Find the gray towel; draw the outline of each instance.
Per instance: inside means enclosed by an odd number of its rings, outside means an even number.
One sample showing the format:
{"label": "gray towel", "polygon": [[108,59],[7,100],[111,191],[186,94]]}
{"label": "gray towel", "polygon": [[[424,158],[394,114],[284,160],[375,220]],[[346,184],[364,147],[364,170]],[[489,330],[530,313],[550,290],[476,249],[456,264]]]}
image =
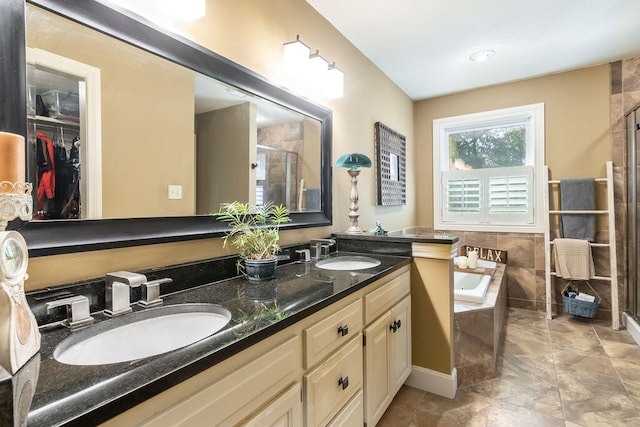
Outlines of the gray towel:
{"label": "gray towel", "polygon": [[[595,199],[595,180],[591,178],[583,179],[569,179],[560,181],[560,196],[561,210],[595,210],[596,206]],[[596,230],[596,219],[595,215],[585,214],[561,214],[561,234],[563,238],[582,239],[592,242],[595,240]]]}

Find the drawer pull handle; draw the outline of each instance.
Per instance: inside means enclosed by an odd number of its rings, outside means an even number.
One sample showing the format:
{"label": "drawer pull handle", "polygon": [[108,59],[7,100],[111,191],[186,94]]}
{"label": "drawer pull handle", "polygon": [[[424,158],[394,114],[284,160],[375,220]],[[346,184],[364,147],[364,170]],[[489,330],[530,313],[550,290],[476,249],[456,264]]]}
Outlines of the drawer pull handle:
{"label": "drawer pull handle", "polygon": [[393,322],[397,324],[397,328],[400,329],[401,325],[401,321],[399,320],[395,321],[397,322]]}
{"label": "drawer pull handle", "polygon": [[341,336],[345,336],[347,335],[349,331],[348,330],[348,325],[346,325],[338,327],[337,331],[340,335]]}
{"label": "drawer pull handle", "polygon": [[397,331],[398,327],[395,321],[394,323],[389,325],[389,329],[393,332],[395,333]]}
{"label": "drawer pull handle", "polygon": [[349,380],[348,376],[347,376],[343,378],[341,377],[338,382],[338,383],[342,388],[342,390],[345,390],[349,385]]}

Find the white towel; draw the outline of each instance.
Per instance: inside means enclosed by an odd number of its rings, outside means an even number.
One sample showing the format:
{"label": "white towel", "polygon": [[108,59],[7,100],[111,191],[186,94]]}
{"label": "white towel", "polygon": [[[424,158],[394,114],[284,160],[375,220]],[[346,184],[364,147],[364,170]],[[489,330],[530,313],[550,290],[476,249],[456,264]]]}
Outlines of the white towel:
{"label": "white towel", "polygon": [[595,269],[590,244],[587,240],[577,239],[568,239],[560,238],[554,240],[555,264],[555,269],[558,276],[566,279],[575,280],[587,280],[595,275]]}

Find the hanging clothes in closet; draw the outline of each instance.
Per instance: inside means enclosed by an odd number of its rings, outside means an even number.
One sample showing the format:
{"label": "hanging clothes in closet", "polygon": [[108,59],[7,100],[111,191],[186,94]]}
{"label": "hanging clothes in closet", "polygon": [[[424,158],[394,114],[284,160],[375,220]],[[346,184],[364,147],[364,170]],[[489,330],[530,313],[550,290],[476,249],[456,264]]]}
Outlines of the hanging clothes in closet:
{"label": "hanging clothes in closet", "polygon": [[36,132],[36,145],[37,165],[36,214],[33,219],[45,219],[49,208],[49,201],[55,197],[55,159],[53,143],[43,132]]}
{"label": "hanging clothes in closet", "polygon": [[67,150],[62,142],[58,142],[55,146],[56,182],[56,193],[54,199],[53,207],[51,208],[50,213],[62,218],[62,211],[67,202],[68,202],[70,189],[72,189],[74,183],[73,168],[67,154]]}
{"label": "hanging clothes in closet", "polygon": [[64,132],[61,128],[55,130],[51,138],[42,132],[36,132],[37,179],[36,186],[36,212],[35,219],[68,219],[80,217],[79,207],[80,199],[79,184],[80,174],[79,151],[78,153],[79,138],[75,137],[72,143],[65,142]]}
{"label": "hanging clothes in closet", "polygon": [[80,180],[80,159],[79,154],[80,138],[76,136],[72,142],[69,157],[65,159],[65,164],[71,174],[71,181],[66,188],[65,202],[61,209],[61,215],[63,218],[74,219],[80,218],[80,190],[79,186]]}

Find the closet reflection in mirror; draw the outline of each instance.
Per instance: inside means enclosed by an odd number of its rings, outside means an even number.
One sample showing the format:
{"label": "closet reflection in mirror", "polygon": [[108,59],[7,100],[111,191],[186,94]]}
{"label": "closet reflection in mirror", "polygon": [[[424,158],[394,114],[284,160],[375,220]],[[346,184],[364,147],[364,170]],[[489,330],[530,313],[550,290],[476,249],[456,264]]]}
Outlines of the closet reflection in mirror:
{"label": "closet reflection in mirror", "polygon": [[86,213],[80,211],[81,202],[86,196],[86,192],[81,190],[80,186],[82,166],[80,151],[81,144],[80,129],[79,93],[84,82],[31,63],[27,66],[28,96],[28,146],[27,161],[28,181],[34,184],[34,196],[33,219],[68,219],[86,217]]}
{"label": "closet reflection in mirror", "polygon": [[[197,215],[216,211],[220,203],[235,200],[259,204],[264,201],[286,204],[291,211],[320,211],[321,151],[321,122],[226,84],[29,4],[27,8],[27,36],[28,56],[59,58],[64,65],[28,58],[32,70],[27,75],[28,86],[43,102],[36,102],[29,121],[30,135],[28,169],[38,197],[34,196],[34,210],[38,219],[75,218],[122,218]],[[44,135],[68,160],[60,160],[54,175],[67,170],[67,162],[74,168],[70,183],[62,177],[52,185],[47,168],[41,166],[42,154],[38,155],[36,133]],[[66,110],[75,98],[78,103],[71,115]],[[46,102],[52,94],[58,95],[58,104]],[[79,71],[67,68],[65,64],[77,64]],[[97,71],[88,78],[84,68]],[[44,84],[44,75],[57,77]]]}

